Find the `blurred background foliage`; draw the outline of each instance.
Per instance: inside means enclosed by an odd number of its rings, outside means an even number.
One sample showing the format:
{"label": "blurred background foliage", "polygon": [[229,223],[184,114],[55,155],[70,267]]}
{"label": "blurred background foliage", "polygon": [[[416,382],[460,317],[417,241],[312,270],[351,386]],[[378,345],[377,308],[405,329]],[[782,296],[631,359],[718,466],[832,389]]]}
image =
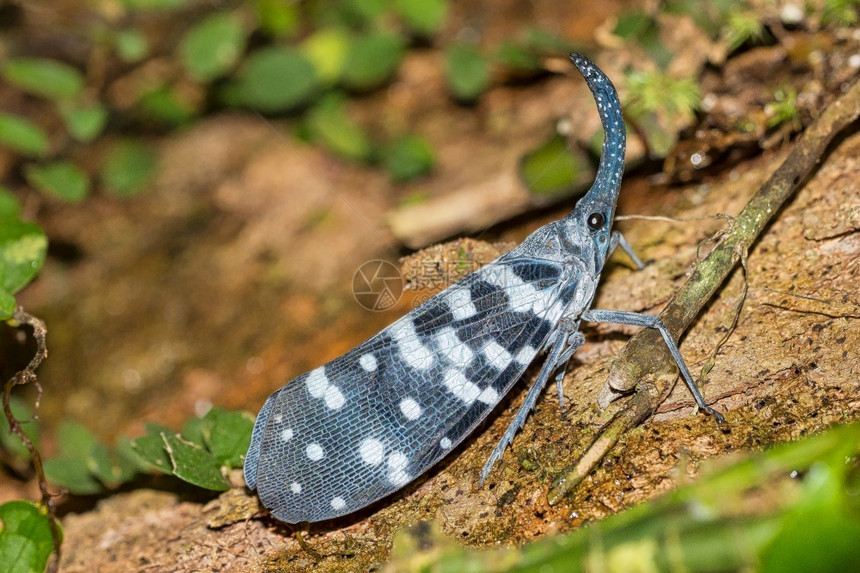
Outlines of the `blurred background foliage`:
{"label": "blurred background foliage", "polygon": [[[80,201],[95,189],[125,197],[143,189],[155,164],[154,152],[133,138],[180,129],[205,115],[229,108],[250,109],[266,115],[290,115],[302,120],[297,133],[346,159],[381,165],[398,182],[428,174],[435,161],[432,148],[415,133],[370,134],[348,114],[348,100],[387,87],[410,49],[438,49],[451,97],[464,104],[472,103],[497,82],[545,74],[544,57],[561,55],[577,46],[553,33],[524,25],[520,34],[495,46],[483,46],[474,37],[445,30],[449,7],[447,0],[261,0],[213,3],[194,0],[121,0],[93,3],[69,53],[42,56],[27,53],[27,41],[3,41],[0,78],[20,92],[0,114],[0,144],[15,154],[9,176],[22,175],[30,186],[61,200]],[[611,32],[618,41],[638,44],[658,67],[650,73],[629,69],[630,119],[652,112],[690,116],[700,107],[696,78],[674,79],[665,73],[674,56],[662,40],[657,10],[631,9],[618,18]],[[750,42],[765,41],[767,18],[786,18],[785,14],[772,15],[766,2],[672,0],[662,3],[661,12],[691,15],[704,33],[730,51]],[[807,5],[800,17],[816,19],[817,25],[849,26],[857,22],[856,1],[828,0]],[[111,146],[96,146],[103,156],[100,169],[93,174],[69,159],[101,138],[110,138]],[[5,6],[7,26],[15,25],[15,3]]]}

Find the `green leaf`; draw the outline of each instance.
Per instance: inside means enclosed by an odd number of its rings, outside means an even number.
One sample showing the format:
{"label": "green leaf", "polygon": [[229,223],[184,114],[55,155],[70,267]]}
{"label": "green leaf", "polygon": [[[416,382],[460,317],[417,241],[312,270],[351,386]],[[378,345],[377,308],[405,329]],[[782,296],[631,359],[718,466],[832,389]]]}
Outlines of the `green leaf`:
{"label": "green leaf", "polygon": [[52,196],[67,202],[74,203],[82,201],[87,195],[89,191],[89,183],[86,173],[69,161],[64,160],[40,165],[30,164],[24,166],[24,175],[30,185]]}
{"label": "green leaf", "polygon": [[135,450],[133,444],[133,440],[121,434],[117,439],[115,450],[116,454],[121,459],[121,463],[123,467],[127,466],[133,469],[135,473],[149,472],[152,468],[152,465],[141,458],[141,457]]}
{"label": "green leaf", "polygon": [[285,111],[306,103],[316,93],[319,83],[313,64],[296,49],[284,47],[273,47],[260,50],[251,55],[243,64],[233,89],[236,102],[267,112]]}
{"label": "green leaf", "polygon": [[153,175],[157,164],[157,156],[147,143],[134,140],[124,140],[113,146],[107,153],[100,171],[101,182],[108,191],[118,196],[129,196],[133,195],[142,189]]}
{"label": "green leaf", "polygon": [[53,60],[41,58],[17,58],[7,60],[0,70],[6,80],[26,92],[53,100],[69,99],[78,95],[84,86],[84,78],[78,70],[66,64]]}
{"label": "green leaf", "polygon": [[229,13],[216,12],[195,25],[187,31],[179,46],[181,60],[191,76],[200,82],[208,82],[224,74],[234,66],[243,52],[245,41],[245,33],[239,20]]}
{"label": "green leaf", "polygon": [[7,189],[1,186],[0,187],[0,222],[11,219],[19,219],[20,211],[20,203],[16,197]]}
{"label": "green leaf", "polygon": [[372,151],[371,142],[362,129],[358,126],[348,117],[343,96],[333,93],[325,95],[307,114],[307,126],[312,138],[317,142],[338,155],[353,160],[363,160],[368,159]]}
{"label": "green leaf", "polygon": [[63,106],[61,111],[62,115],[70,134],[77,140],[83,142],[88,142],[92,140],[102,132],[108,117],[108,111],[103,105],[94,105],[77,107],[71,106]]}
{"label": "green leaf", "polygon": [[117,54],[121,60],[128,63],[132,63],[140,61],[148,54],[149,48],[148,41],[141,31],[134,28],[127,28],[116,32],[114,36],[114,43]]}
{"label": "green leaf", "polygon": [[186,421],[182,429],[181,434],[183,439],[201,447],[205,447],[204,428],[205,423],[202,417],[193,417]]}
{"label": "green leaf", "polygon": [[39,507],[30,502],[15,500],[0,505],[0,522],[3,526],[0,530],[0,571],[20,573],[42,573],[45,569],[50,555],[54,550],[54,542],[49,518]]}
{"label": "green leaf", "polygon": [[[14,313],[17,306],[17,302],[14,296],[1,288],[0,291],[0,320],[5,320],[11,317]],[[0,442],[2,442],[1,438]]]}
{"label": "green leaf", "polygon": [[88,457],[97,440],[93,433],[83,425],[77,422],[66,420],[62,420],[59,426],[58,435],[59,448],[62,454],[72,457],[84,459]]}
{"label": "green leaf", "polygon": [[91,473],[84,458],[64,455],[59,457],[44,460],[43,465],[46,477],[51,482],[64,487],[68,489],[70,493],[77,495],[90,495],[104,492],[104,487]]}
{"label": "green leaf", "polygon": [[432,148],[424,139],[414,136],[406,136],[395,141],[385,149],[383,160],[386,169],[393,180],[399,182],[412,180],[428,174],[434,168],[435,160]]}
{"label": "green leaf", "polygon": [[188,122],[194,117],[196,110],[187,102],[182,100],[175,88],[169,85],[162,85],[148,91],[142,95],[138,101],[139,106],[146,116],[169,127],[178,127]]}
{"label": "green leaf", "polygon": [[95,442],[92,447],[86,459],[86,465],[91,474],[97,478],[103,485],[114,486],[127,482],[137,473],[138,465],[135,460],[117,450],[112,449],[100,442]]}
{"label": "green leaf", "polygon": [[393,75],[400,63],[405,52],[405,48],[403,40],[399,35],[386,33],[371,33],[357,38],[351,47],[343,75],[343,84],[350,88],[365,91],[379,86],[388,80]]}
{"label": "green leaf", "polygon": [[589,174],[590,170],[587,160],[581,155],[575,154],[568,146],[566,139],[560,135],[554,135],[551,139],[526,155],[520,165],[520,174],[526,186],[532,194],[542,196],[550,196],[566,194],[575,190],[578,182],[582,181],[584,174]]}
{"label": "green leaf", "polygon": [[429,35],[438,31],[444,23],[447,13],[447,0],[394,0],[394,9],[401,17],[410,29],[420,34]]}
{"label": "green leaf", "polygon": [[540,69],[540,59],[531,51],[525,47],[519,44],[511,42],[504,42],[499,48],[496,56],[496,60],[507,67],[517,71],[523,71],[530,72]]}
{"label": "green leaf", "polygon": [[176,9],[185,6],[187,0],[121,0],[121,2],[128,10],[149,11],[164,11]]}
{"label": "green leaf", "polygon": [[391,0],[343,0],[342,7],[344,14],[340,15],[341,19],[354,24],[369,24],[377,20],[385,13],[389,6]]}
{"label": "green leaf", "polygon": [[344,69],[350,49],[351,37],[347,31],[339,27],[330,27],[319,30],[304,41],[301,47],[302,54],[312,63],[321,82],[328,84],[333,84],[339,79]]}
{"label": "green leaf", "polygon": [[[10,397],[10,408],[15,418],[19,423],[26,436],[30,439],[32,443],[38,447],[39,441],[39,426],[33,417],[33,411],[27,402],[14,395]],[[30,457],[30,453],[17,435],[10,432],[10,427],[5,415],[0,415],[0,446],[17,458],[28,460]]]}
{"label": "green leaf", "polygon": [[446,52],[445,58],[446,64],[446,77],[449,88],[454,97],[463,101],[474,101],[489,87],[489,69],[486,59],[476,47],[466,44],[453,44]]}
{"label": "green leaf", "polygon": [[11,114],[0,113],[0,143],[18,152],[33,156],[44,156],[48,149],[49,143],[47,135],[38,127],[28,120]]}
{"label": "green leaf", "polygon": [[246,412],[234,411],[229,411],[219,408],[212,408],[204,417],[204,437],[209,450],[219,464],[233,468],[242,467],[244,456],[249,446],[255,418]]}
{"label": "green leaf", "polygon": [[11,294],[15,294],[33,279],[38,272],[44,262],[47,248],[47,239],[44,233],[37,225],[14,220],[9,220],[0,225],[0,288]]}
{"label": "green leaf", "polygon": [[256,4],[257,14],[261,29],[270,36],[277,38],[282,38],[293,35],[298,29],[300,23],[298,9],[296,3],[283,2],[282,0],[257,0]]}
{"label": "green leaf", "polygon": [[168,434],[173,433],[168,428],[154,424],[147,424],[147,434],[141,437],[131,440],[131,450],[139,457],[139,461],[148,469],[170,474],[172,470],[171,462],[165,450],[162,434]]}
{"label": "green leaf", "polygon": [[220,471],[220,465],[212,455],[199,446],[184,440],[179,436],[174,434],[162,433],[164,447],[171,462],[173,474],[186,482],[208,489],[218,491],[226,491],[231,487]]}

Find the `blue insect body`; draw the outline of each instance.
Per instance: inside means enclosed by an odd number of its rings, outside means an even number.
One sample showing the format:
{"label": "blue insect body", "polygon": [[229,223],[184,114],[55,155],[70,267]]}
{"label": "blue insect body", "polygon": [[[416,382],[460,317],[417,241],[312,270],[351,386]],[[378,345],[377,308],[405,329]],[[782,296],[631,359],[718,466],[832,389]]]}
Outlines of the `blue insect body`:
{"label": "blue insect body", "polygon": [[668,331],[658,317],[622,311],[589,310],[604,262],[617,245],[622,247],[639,267],[643,266],[620,233],[611,231],[623,170],[625,129],[616,92],[608,78],[583,55],[570,55],[594,95],[606,135],[596,181],[570,214],[533,232],[521,245],[443,291],[357,347],[311,372],[300,375],[268,398],[257,417],[244,467],[246,482],[276,518],[289,523],[322,521],[351,513],[403,487],[438,462],[488,416],[540,352],[548,352],[546,361],[517,415],[481,471],[481,483],[524,422],[551,374],[561,370],[556,379],[560,401],[564,365],[585,340],[579,331],[579,320],[640,325],[660,330],[700,408],[723,418],[705,405]]}

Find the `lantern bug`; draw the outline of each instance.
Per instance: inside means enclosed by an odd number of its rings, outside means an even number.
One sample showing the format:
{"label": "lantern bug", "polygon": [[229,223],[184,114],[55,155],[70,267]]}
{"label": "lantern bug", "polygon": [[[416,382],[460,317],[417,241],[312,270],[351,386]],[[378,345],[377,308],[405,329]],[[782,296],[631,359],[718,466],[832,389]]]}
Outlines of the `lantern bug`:
{"label": "lantern bug", "polygon": [[257,417],[244,465],[245,481],[275,517],[287,523],[316,522],[348,514],[394,492],[424,473],[473,432],[542,352],[547,357],[524,402],[479,474],[482,483],[522,425],[554,372],[560,401],[565,364],[585,341],[579,330],[580,321],[618,323],[654,328],[660,332],[699,408],[722,420],[722,415],[706,405],[666,327],[658,317],[632,312],[590,309],[606,258],[620,245],[639,269],[643,266],[621,233],[611,230],[623,171],[626,135],[617,93],[606,75],[584,56],[574,53],[570,57],[585,79],[596,101],[605,136],[595,183],[566,217],[537,229],[517,247],[439,293],[348,353],[292,380],[268,398]]}

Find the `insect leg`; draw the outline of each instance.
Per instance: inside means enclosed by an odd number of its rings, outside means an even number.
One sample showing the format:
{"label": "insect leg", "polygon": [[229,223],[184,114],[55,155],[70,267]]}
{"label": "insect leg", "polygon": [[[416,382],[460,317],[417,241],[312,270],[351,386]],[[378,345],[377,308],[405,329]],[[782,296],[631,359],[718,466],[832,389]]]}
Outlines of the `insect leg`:
{"label": "insect leg", "polygon": [[576,331],[570,334],[567,345],[558,362],[561,368],[556,376],[556,384],[559,403],[560,408],[564,409],[564,399],[562,389],[562,385],[563,379],[566,373],[566,367],[573,354],[584,344],[585,340],[583,333]]}
{"label": "insect leg", "polygon": [[506,448],[512,441],[515,434],[523,425],[529,413],[535,404],[550,375],[559,363],[560,358],[565,352],[567,345],[569,333],[559,331],[560,335],[552,347],[535,383],[531,386],[524,402],[499,442],[495,447],[482,469],[480,476],[479,484],[483,484],[496,461],[500,459]]}
{"label": "insect leg", "polygon": [[638,270],[642,270],[645,265],[636,254],[622,233],[618,231],[613,231],[611,234],[608,255],[611,255],[618,246],[628,255]]}
{"label": "insect leg", "polygon": [[699,408],[714,416],[719,424],[725,423],[725,419],[719,412],[707,406],[686,365],[675,342],[668,329],[660,318],[656,316],[632,312],[609,310],[599,310],[595,309],[582,313],[581,318],[591,322],[625,324],[653,328],[658,330],[674,359],[680,371],[681,375],[693,396]]}

